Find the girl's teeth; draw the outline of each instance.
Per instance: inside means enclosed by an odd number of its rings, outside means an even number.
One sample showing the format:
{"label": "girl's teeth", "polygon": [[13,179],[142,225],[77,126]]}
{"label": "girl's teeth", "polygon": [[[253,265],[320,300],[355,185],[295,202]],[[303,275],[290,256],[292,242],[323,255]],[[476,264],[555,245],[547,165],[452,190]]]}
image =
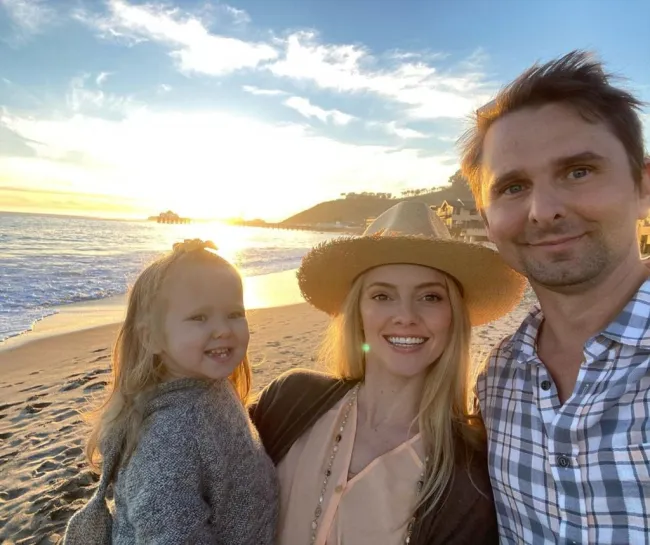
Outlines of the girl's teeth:
{"label": "girl's teeth", "polygon": [[419,337],[388,337],[387,339],[391,344],[398,345],[406,345],[410,346],[419,345],[425,342],[426,339]]}

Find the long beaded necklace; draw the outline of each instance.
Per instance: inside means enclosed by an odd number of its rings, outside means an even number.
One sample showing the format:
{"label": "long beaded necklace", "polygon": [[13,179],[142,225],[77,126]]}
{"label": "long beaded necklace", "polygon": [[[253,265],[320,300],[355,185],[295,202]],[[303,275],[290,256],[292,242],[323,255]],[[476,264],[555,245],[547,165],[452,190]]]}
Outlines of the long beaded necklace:
{"label": "long beaded necklace", "polygon": [[[333,464],[337,454],[344,430],[348,420],[351,409],[356,401],[358,393],[360,387],[360,383],[354,386],[351,392],[350,398],[346,404],[343,417],[333,443],[319,496],[318,503],[314,512],[314,518],[311,525],[310,545],[315,543],[318,527],[329,480],[332,473]],[[412,534],[416,519],[415,514],[410,520],[407,526],[407,530],[404,542],[406,545],[410,544]],[[424,478],[428,457],[426,457],[420,477],[417,483],[417,492],[420,493],[424,483]]]}

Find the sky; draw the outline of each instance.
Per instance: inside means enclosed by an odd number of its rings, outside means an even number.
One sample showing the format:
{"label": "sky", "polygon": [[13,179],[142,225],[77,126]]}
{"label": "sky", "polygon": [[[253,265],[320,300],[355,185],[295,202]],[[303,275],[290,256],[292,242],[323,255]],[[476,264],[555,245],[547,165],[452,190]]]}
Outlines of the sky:
{"label": "sky", "polygon": [[[400,193],[403,189],[442,186],[458,168],[457,140],[474,110],[494,97],[498,89],[535,62],[544,62],[575,49],[593,50],[611,71],[627,78],[622,84],[650,103],[650,0],[263,0],[199,1],[71,0],[0,0],[0,210],[94,215],[106,217],[142,217],[169,209],[186,216],[263,218],[274,222],[342,193],[367,191]],[[650,132],[650,109],[643,113],[646,141]]]}

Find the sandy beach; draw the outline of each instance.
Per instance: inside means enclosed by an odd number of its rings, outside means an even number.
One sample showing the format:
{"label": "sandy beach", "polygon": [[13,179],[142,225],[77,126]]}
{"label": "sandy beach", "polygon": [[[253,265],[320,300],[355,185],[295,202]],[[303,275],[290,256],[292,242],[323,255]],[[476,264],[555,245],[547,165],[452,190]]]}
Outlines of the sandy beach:
{"label": "sandy beach", "polygon": [[[91,328],[70,332],[72,321],[62,329],[44,327],[48,334],[34,334],[0,350],[0,396],[0,544],[53,544],[59,542],[67,520],[91,495],[95,485],[95,477],[86,466],[83,453],[86,429],[82,415],[96,405],[110,379],[110,351],[119,324],[95,325],[100,320],[96,315]],[[257,391],[282,372],[297,367],[313,367],[315,353],[328,320],[326,316],[303,303],[257,309],[250,312],[251,354],[254,365],[254,386]],[[513,332],[535,299],[529,291],[519,307],[501,320],[474,330],[474,353],[484,354],[504,336]],[[77,330],[84,325],[84,312],[77,311]],[[116,314],[104,314],[102,319],[115,321]],[[289,303],[296,292],[290,290]],[[277,294],[282,290],[270,290]]]}

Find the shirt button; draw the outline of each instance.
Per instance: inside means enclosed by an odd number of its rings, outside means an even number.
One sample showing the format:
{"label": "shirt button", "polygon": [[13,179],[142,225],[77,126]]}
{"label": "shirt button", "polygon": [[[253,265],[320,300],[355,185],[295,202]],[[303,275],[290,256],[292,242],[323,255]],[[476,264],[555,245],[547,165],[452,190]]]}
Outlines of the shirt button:
{"label": "shirt button", "polygon": [[541,382],[541,386],[542,390],[546,391],[550,390],[551,386],[551,382],[547,380],[545,380]]}
{"label": "shirt button", "polygon": [[341,485],[339,485],[335,487],[335,492],[337,493],[341,493],[343,490],[343,486]]}
{"label": "shirt button", "polygon": [[570,458],[564,455],[558,455],[556,459],[558,465],[562,468],[566,468],[570,467],[571,463]]}

